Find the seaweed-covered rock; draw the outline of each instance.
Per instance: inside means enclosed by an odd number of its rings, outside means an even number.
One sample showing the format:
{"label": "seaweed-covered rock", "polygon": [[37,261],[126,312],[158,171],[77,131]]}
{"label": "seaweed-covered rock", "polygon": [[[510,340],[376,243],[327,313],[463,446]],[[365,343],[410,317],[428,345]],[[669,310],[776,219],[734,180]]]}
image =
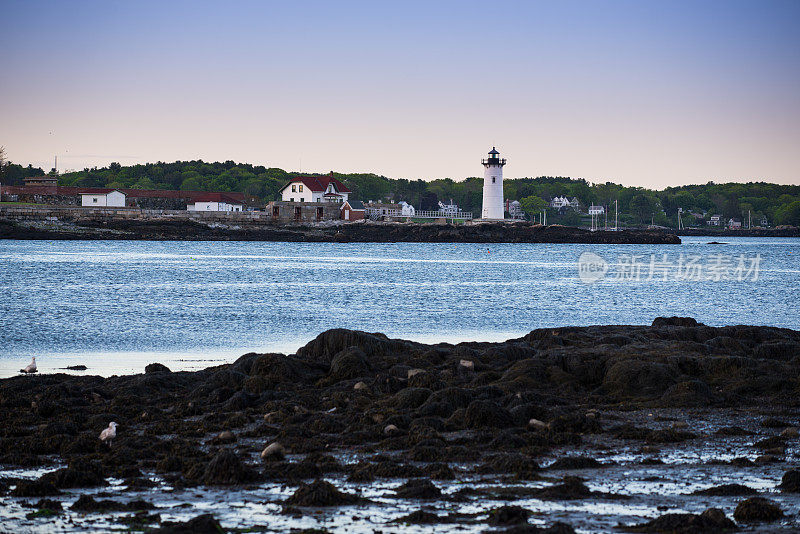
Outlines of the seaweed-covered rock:
{"label": "seaweed-covered rock", "polygon": [[737,506],[734,512],[734,518],[740,522],[771,522],[782,518],[785,515],[779,505],[773,501],[760,497],[753,497],[740,502]]}
{"label": "seaweed-covered rock", "polygon": [[358,347],[353,346],[343,350],[334,355],[331,361],[330,368],[330,376],[337,380],[343,380],[356,378],[366,376],[371,368],[367,355]]}
{"label": "seaweed-covered rock", "polygon": [[438,524],[444,522],[444,518],[434,513],[423,510],[418,510],[407,515],[398,518],[392,521],[392,523],[409,524]]}
{"label": "seaweed-covered rock", "polygon": [[758,493],[755,489],[747,486],[735,483],[725,484],[704,489],[693,492],[694,495],[715,496],[737,496],[754,495]]}
{"label": "seaweed-covered rock", "polygon": [[487,522],[489,525],[496,526],[503,526],[527,523],[528,519],[532,513],[531,511],[519,506],[509,505],[490,510]]}
{"label": "seaweed-covered rock", "polygon": [[235,453],[226,449],[222,449],[206,464],[197,464],[191,468],[187,474],[187,478],[206,485],[229,485],[242,484],[251,482],[257,478],[257,474],[250,468],[244,465]]}
{"label": "seaweed-covered rock", "polygon": [[409,499],[422,499],[427,500],[440,498],[442,494],[440,489],[427,479],[411,479],[395,490],[398,497]]}
{"label": "seaweed-covered rock", "polygon": [[77,501],[70,507],[70,510],[88,513],[92,513],[112,511],[150,510],[156,508],[151,503],[141,500],[132,501],[127,503],[111,500],[96,500],[92,497],[88,495],[81,495]]}
{"label": "seaweed-covered rock", "polygon": [[778,487],[784,492],[789,493],[800,493],[800,470],[796,469],[788,471],[784,473],[781,483]]}
{"label": "seaweed-covered rock", "polygon": [[565,456],[558,459],[548,466],[548,469],[568,470],[577,469],[588,469],[604,467],[602,463],[593,458],[582,456]]}
{"label": "seaweed-covered rock", "polygon": [[326,507],[348,505],[356,504],[365,500],[359,496],[339,491],[337,488],[327,481],[317,480],[309,484],[302,484],[285,502],[286,505],[295,506],[318,507]]}
{"label": "seaweed-covered rock", "polygon": [[730,532],[736,530],[736,524],[725,516],[724,512],[715,508],[709,508],[701,514],[679,513],[669,513],[642,524],[621,528],[629,532],[682,534],[712,534]]}
{"label": "seaweed-covered rock", "polygon": [[564,478],[560,484],[556,484],[539,489],[534,493],[537,498],[545,500],[568,500],[583,499],[591,497],[593,493],[583,482],[583,480],[578,477],[569,476]]}
{"label": "seaweed-covered rock", "polygon": [[626,397],[647,397],[663,395],[675,382],[675,372],[665,364],[651,361],[631,359],[620,359],[610,364],[603,379],[603,386],[611,393]]}
{"label": "seaweed-covered rock", "polygon": [[158,363],[150,363],[145,368],[145,374],[160,373],[171,373],[170,369],[166,366],[162,364]]}
{"label": "seaweed-covered rock", "polygon": [[466,426],[470,428],[481,428],[486,427],[505,428],[514,424],[513,418],[508,411],[491,401],[479,400],[475,400],[468,405],[464,418]]}
{"label": "seaweed-covered rock", "polygon": [[164,522],[160,528],[150,531],[153,534],[222,534],[225,532],[218,521],[210,514],[203,514],[185,522]]}

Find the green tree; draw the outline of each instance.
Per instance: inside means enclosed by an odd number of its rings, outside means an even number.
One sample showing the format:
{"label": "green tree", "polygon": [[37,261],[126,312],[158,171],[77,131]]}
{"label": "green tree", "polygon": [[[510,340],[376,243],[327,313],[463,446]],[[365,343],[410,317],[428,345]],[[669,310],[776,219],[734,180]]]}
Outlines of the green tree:
{"label": "green tree", "polygon": [[648,222],[655,210],[656,204],[653,198],[649,195],[640,193],[636,195],[631,199],[630,204],[631,211],[638,217],[639,223],[643,223]]}
{"label": "green tree", "polygon": [[538,196],[532,195],[524,198],[520,200],[520,204],[522,209],[528,216],[532,216],[540,212],[547,207],[548,203],[543,199]]}
{"label": "green tree", "polygon": [[785,225],[800,226],[800,201],[795,201],[780,207],[775,213],[775,223],[781,225]]}

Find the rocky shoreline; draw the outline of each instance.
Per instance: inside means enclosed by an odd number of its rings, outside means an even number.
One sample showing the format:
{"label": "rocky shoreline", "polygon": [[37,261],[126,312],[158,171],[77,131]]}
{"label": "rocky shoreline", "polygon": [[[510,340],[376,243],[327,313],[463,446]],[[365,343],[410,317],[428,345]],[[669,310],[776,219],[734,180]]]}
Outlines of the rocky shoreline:
{"label": "rocky shoreline", "polygon": [[528,223],[487,223],[466,225],[371,222],[321,225],[290,225],[259,222],[207,223],[183,219],[112,219],[88,218],[71,220],[22,220],[0,219],[0,239],[57,240],[185,240],[320,242],[458,242],[481,243],[576,243],[599,244],[680,244],[680,238],[672,233],[648,230],[600,231],[595,232],[575,227],[533,225]]}
{"label": "rocky shoreline", "polygon": [[[353,526],[393,533],[412,523],[438,530],[570,533],[575,529],[591,531],[664,532],[797,531],[800,500],[797,427],[800,420],[800,331],[754,326],[707,327],[687,318],[659,318],[650,326],[602,326],[541,329],[503,343],[421,344],[358,331],[329,330],[293,354],[247,354],[232,363],[194,372],[172,372],[161,364],[149,365],[143,374],[107,378],[58,374],[22,376],[0,380],[0,514],[10,530],[44,531],[56,521],[67,530],[180,532],[283,531],[299,527],[343,531]],[[97,436],[113,420],[119,433],[109,446]],[[216,512],[202,515],[195,507]]]}

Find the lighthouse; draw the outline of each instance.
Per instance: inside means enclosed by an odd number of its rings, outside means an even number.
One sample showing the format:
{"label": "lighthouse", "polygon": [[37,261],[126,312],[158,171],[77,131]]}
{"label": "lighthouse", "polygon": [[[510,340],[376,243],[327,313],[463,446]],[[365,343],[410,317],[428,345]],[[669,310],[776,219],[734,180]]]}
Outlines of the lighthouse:
{"label": "lighthouse", "polygon": [[487,220],[504,220],[503,170],[506,160],[499,157],[499,153],[494,146],[488,154],[489,158],[481,160],[485,168],[484,177],[483,196],[482,219]]}

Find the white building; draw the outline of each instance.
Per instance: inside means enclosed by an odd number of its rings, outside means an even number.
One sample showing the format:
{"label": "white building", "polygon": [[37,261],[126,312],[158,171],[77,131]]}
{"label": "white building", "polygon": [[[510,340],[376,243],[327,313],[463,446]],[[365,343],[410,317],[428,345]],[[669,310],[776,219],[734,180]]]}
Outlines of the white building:
{"label": "white building", "polygon": [[115,189],[96,188],[85,190],[79,193],[81,197],[81,205],[84,207],[125,207],[126,203],[126,195],[120,191]]}
{"label": "white building", "polygon": [[239,212],[243,211],[243,204],[239,201],[222,193],[209,193],[204,195],[200,195],[195,198],[193,202],[187,205],[187,211],[235,212]]}
{"label": "white building", "polygon": [[505,210],[509,215],[513,219],[520,219],[524,218],[524,213],[522,209],[519,201],[515,200],[505,200]]}
{"label": "white building", "polygon": [[550,203],[551,208],[559,209],[563,207],[571,207],[571,202],[564,196],[559,197],[557,196],[552,199]]}
{"label": "white building", "polygon": [[489,157],[481,161],[485,168],[484,179],[482,213],[481,218],[485,220],[504,220],[504,214],[503,173],[503,167],[506,163],[506,159],[500,159],[498,150],[495,147],[488,153]]}
{"label": "white building", "polygon": [[707,223],[707,225],[714,226],[720,226],[721,224],[721,216],[719,215],[713,215]]}
{"label": "white building", "polygon": [[413,217],[416,212],[415,208],[411,205],[404,201],[400,201],[399,204],[401,207],[401,215],[406,216]]}
{"label": "white building", "polygon": [[438,212],[443,216],[448,217],[455,217],[459,214],[459,209],[457,205],[450,199],[449,203],[446,204],[440,201],[438,202],[439,208]]}
{"label": "white building", "polygon": [[592,215],[601,215],[605,213],[605,209],[604,206],[592,205],[590,205],[589,210],[589,214]]}
{"label": "white building", "polygon": [[332,175],[322,176],[303,176],[293,178],[280,192],[281,200],[287,202],[328,202],[341,203],[347,200],[351,191]]}

